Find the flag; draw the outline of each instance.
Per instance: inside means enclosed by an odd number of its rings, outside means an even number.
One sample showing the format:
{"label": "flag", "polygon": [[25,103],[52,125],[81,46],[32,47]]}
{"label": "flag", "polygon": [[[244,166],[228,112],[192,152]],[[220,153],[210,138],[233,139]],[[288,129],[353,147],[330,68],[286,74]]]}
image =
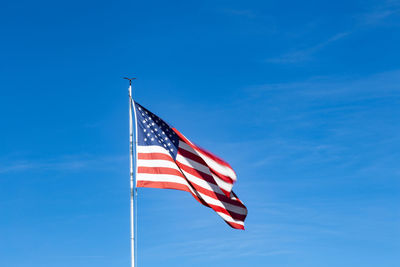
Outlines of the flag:
{"label": "flag", "polygon": [[136,121],[136,187],[142,187],[159,188],[183,190],[192,194],[194,198],[202,204],[214,210],[227,224],[236,229],[244,229],[244,223],[247,213],[247,209],[232,190],[233,184],[236,180],[236,175],[230,165],[223,160],[209,152],[199,147],[186,138],[182,133],[142,106],[132,100]]}

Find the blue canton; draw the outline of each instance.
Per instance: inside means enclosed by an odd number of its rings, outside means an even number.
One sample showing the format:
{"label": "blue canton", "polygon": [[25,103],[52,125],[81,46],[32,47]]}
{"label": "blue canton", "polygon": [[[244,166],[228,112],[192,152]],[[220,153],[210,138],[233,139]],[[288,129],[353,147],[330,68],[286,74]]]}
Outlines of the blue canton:
{"label": "blue canton", "polygon": [[162,147],[167,150],[174,160],[176,158],[179,142],[179,138],[177,134],[173,131],[171,126],[160,118],[139,104],[134,101],[136,110],[137,124],[137,141],[139,146],[158,146]]}

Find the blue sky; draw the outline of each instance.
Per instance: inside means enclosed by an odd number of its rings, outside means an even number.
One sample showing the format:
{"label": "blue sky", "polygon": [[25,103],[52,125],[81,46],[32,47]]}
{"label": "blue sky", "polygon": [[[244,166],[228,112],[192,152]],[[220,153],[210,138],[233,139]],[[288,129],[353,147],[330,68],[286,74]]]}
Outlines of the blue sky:
{"label": "blue sky", "polygon": [[5,267],[130,266],[129,227],[129,178],[127,82],[120,77],[136,76],[134,96],[140,103],[170,123],[192,140],[230,162],[238,174],[238,182],[233,188],[249,209],[245,231],[232,230],[212,211],[199,204],[187,192],[153,189],[139,189],[138,260],[140,266],[384,266],[398,266],[400,245],[400,122],[400,2],[396,0],[378,1],[80,1],[39,1],[5,1],[0,10],[0,121],[0,265]]}

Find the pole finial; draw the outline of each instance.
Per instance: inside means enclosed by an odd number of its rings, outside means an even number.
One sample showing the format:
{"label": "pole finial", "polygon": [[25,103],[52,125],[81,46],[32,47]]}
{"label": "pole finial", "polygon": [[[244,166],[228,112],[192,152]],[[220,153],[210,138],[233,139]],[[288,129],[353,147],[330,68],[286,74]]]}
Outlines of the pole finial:
{"label": "pole finial", "polygon": [[134,78],[123,77],[123,79],[125,79],[129,80],[129,84],[131,85],[132,84],[132,80],[135,80],[137,78],[133,77]]}

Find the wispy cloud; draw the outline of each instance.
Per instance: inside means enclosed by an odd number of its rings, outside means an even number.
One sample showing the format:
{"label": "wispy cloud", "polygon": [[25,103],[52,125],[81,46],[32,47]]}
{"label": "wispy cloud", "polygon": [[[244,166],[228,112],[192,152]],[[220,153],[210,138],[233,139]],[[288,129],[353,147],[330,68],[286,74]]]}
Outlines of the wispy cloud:
{"label": "wispy cloud", "polygon": [[382,9],[384,10],[377,10],[370,13],[367,13],[360,16],[360,19],[363,24],[368,25],[376,25],[382,22],[382,21],[390,16],[400,12],[400,9],[394,10]]}
{"label": "wispy cloud", "polygon": [[[284,247],[283,243],[288,243],[294,239],[291,238],[280,237],[280,242],[277,242],[278,237],[266,239],[265,236],[261,236],[260,233],[272,233],[273,229],[268,229],[268,226],[261,227],[264,229],[257,229],[260,227],[254,226],[252,233],[246,233],[246,235],[235,235],[203,238],[194,240],[186,239],[178,242],[161,244],[142,249],[143,257],[149,257],[146,255],[157,255],[161,258],[172,258],[186,256],[198,261],[214,259],[216,260],[226,258],[227,254],[226,251],[229,250],[229,257],[234,258],[240,258],[244,256],[257,256],[261,257],[296,253],[296,251]],[[179,250],[179,254],[164,253],[172,248],[174,252]]]}
{"label": "wispy cloud", "polygon": [[310,60],[312,55],[320,50],[321,50],[327,46],[337,41],[342,39],[348,35],[349,35],[349,32],[342,32],[334,35],[328,39],[308,48],[296,50],[291,52],[287,53],[275,58],[267,59],[267,62],[276,63],[294,63],[306,61]]}
{"label": "wispy cloud", "polygon": [[223,12],[230,15],[245,17],[250,18],[255,18],[259,16],[252,10],[250,9],[224,9]]}
{"label": "wispy cloud", "polygon": [[[302,186],[322,185],[319,174],[331,177],[333,173],[324,173],[325,166],[333,166],[339,178],[323,181],[332,184],[351,181],[350,178],[361,177],[365,180],[369,179],[394,180],[398,175],[399,168],[395,163],[398,153],[399,138],[397,134],[400,126],[396,122],[400,112],[396,107],[400,97],[400,69],[362,77],[346,76],[316,77],[294,82],[266,84],[247,88],[243,95],[249,96],[234,104],[245,110],[245,114],[268,114],[264,116],[243,116],[241,121],[240,113],[235,114],[235,118],[244,128],[253,127],[259,131],[253,138],[223,144],[225,152],[230,158],[233,167],[238,169],[240,188],[244,188],[240,177],[246,176],[245,186],[253,186],[260,182],[259,176],[267,169],[270,175],[265,183],[276,183],[281,179],[273,179],[271,173],[276,172],[279,176],[284,172],[296,169],[309,173],[301,182]],[[299,186],[293,180],[286,186]]]}
{"label": "wispy cloud", "polygon": [[400,1],[396,0],[387,0],[389,1],[384,1],[379,5],[375,7],[369,11],[359,15],[357,17],[360,25],[369,26],[374,25],[378,25],[382,23],[388,18],[392,16],[400,13]]}
{"label": "wispy cloud", "polygon": [[226,8],[218,9],[217,12],[224,15],[232,23],[236,33],[244,33],[247,35],[251,33],[259,35],[268,35],[275,34],[277,26],[276,21],[274,17],[270,15],[265,13],[261,13],[257,10],[251,9],[242,9]]}
{"label": "wispy cloud", "polygon": [[9,161],[3,160],[0,166],[0,174],[3,173],[21,172],[37,170],[64,170],[72,171],[88,169],[95,168],[100,168],[104,169],[106,165],[107,166],[114,166],[110,163],[117,163],[126,160],[126,157],[120,156],[107,156],[99,157],[88,155],[77,155],[73,156],[65,156],[54,159],[29,160],[25,159],[7,160]]}
{"label": "wispy cloud", "polygon": [[342,98],[351,96],[354,101],[354,97],[366,99],[367,98],[383,96],[387,97],[392,96],[397,96],[400,92],[399,81],[400,83],[400,70],[395,70],[373,74],[369,76],[360,78],[358,77],[316,76],[302,81],[270,84],[266,84],[252,87],[247,89],[247,92],[254,97],[257,97],[268,92],[275,92],[301,95],[310,97],[311,98],[317,98],[338,97]]}
{"label": "wispy cloud", "polygon": [[[303,206],[286,203],[268,203],[260,201],[260,196],[255,196],[258,200],[249,201],[253,211],[258,213],[253,215],[258,220],[248,222],[246,232],[221,231],[217,235],[210,233],[203,237],[191,239],[184,238],[173,242],[155,244],[141,249],[142,257],[150,257],[155,254],[164,259],[186,256],[191,258],[199,262],[212,259],[217,262],[227,257],[228,254],[230,258],[241,258],[246,256],[263,258],[270,257],[284,256],[291,254],[301,254],[302,250],[297,244],[306,244],[311,240],[322,235],[328,238],[342,235],[343,233],[338,229],[340,224],[327,219],[320,214],[318,209],[314,206]],[[214,222],[206,222],[206,226],[208,230],[213,228]],[[174,251],[179,251],[179,254],[173,254],[164,252],[172,249]],[[268,218],[268,223],[263,220],[262,218]],[[324,202],[317,205],[323,206]]]}
{"label": "wispy cloud", "polygon": [[267,59],[266,62],[273,63],[283,64],[287,64],[298,63],[308,61],[313,59],[313,55],[322,50],[326,47],[335,43],[353,34],[361,29],[364,29],[368,27],[381,25],[390,17],[400,13],[400,6],[399,1],[387,1],[382,4],[371,9],[363,13],[354,15],[354,22],[348,29],[334,34],[330,37],[326,39],[311,45],[305,48],[296,48],[292,50],[277,57]]}

